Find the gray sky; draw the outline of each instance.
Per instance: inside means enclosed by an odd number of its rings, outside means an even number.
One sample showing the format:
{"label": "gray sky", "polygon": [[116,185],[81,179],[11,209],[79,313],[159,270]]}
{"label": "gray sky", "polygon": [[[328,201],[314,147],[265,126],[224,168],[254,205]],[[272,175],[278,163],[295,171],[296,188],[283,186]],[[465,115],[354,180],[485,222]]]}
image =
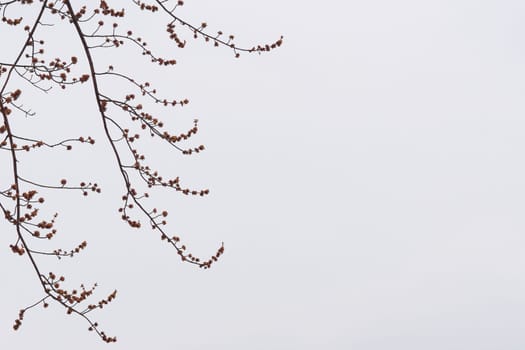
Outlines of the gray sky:
{"label": "gray sky", "polygon": [[9,253],[13,229],[2,222],[0,264],[3,277],[0,305],[0,348],[113,349],[318,349],[468,349],[522,349],[525,345],[524,208],[525,189],[523,96],[525,92],[523,1],[284,1],[188,0],[179,14],[197,23],[206,20],[211,29],[235,34],[239,45],[266,42],[285,35],[284,47],[265,55],[245,55],[235,60],[230,51],[193,41],[185,50],[175,50],[156,34],[154,17],[137,21],[134,30],[180,60],[174,71],[150,69],[140,58],[118,64],[154,81],[165,94],[188,97],[192,103],[175,113],[181,128],[198,116],[202,130],[196,142],[206,144],[207,152],[190,159],[162,148],[148,147],[157,166],[193,187],[208,187],[213,191],[207,199],[182,198],[174,194],[159,197],[160,206],[170,209],[170,226],[197,255],[210,255],[224,240],[227,253],[207,272],[180,263],[174,252],[148,230],[132,231],[119,220],[117,211],[123,186],[99,129],[99,119],[88,87],[72,91],[67,104],[58,113],[51,101],[60,102],[60,91],[28,103],[39,115],[27,124],[52,136],[90,134],[98,140],[94,148],[76,147],[75,153],[43,152],[27,157],[26,172],[49,179],[96,179],[104,190],[101,196],[59,195],[48,204],[60,212],[60,235],[51,246],[67,247],[87,238],[88,249],[73,260],[42,262],[56,273],[63,272],[72,284],[98,282],[101,297],[117,288],[117,300],[95,316],[106,332],[119,338],[117,345],[103,345],[82,320],[67,316],[59,306],[29,311],[19,332],[10,330],[20,308],[37,300],[41,294],[27,260]]}

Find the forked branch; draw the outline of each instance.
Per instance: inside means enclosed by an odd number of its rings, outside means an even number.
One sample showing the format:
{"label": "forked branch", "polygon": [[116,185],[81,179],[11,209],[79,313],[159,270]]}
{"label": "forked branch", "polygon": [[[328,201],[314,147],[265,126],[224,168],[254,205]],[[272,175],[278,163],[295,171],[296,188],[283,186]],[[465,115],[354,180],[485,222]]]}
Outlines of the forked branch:
{"label": "forked branch", "polygon": [[[34,248],[31,243],[35,240],[51,240],[59,233],[56,224],[57,214],[47,218],[41,218],[41,209],[46,201],[42,194],[60,190],[79,191],[84,197],[91,193],[101,193],[101,189],[95,181],[83,181],[76,185],[63,178],[54,183],[46,183],[24,173],[24,154],[39,149],[70,151],[75,143],[94,144],[95,140],[91,136],[71,137],[55,142],[44,141],[44,137],[31,137],[15,129],[14,119],[21,116],[35,116],[34,112],[19,101],[26,86],[50,94],[54,88],[67,89],[80,84],[90,84],[91,96],[98,109],[98,117],[106,140],[113,154],[117,171],[121,174],[123,187],[122,204],[118,211],[122,220],[135,229],[143,227],[142,220],[167,243],[171,246],[182,261],[207,269],[224,253],[223,243],[208,259],[199,258],[189,252],[179,236],[170,234],[167,225],[168,210],[149,204],[152,198],[148,190],[154,187],[170,189],[177,193],[202,197],[209,193],[209,189],[192,189],[182,186],[179,176],[165,177],[147,164],[145,152],[138,149],[137,140],[146,137],[156,138],[171,149],[187,156],[205,151],[204,145],[182,146],[198,132],[197,120],[184,132],[167,131],[162,118],[156,116],[155,106],[175,107],[189,104],[188,99],[160,97],[149,81],[139,83],[135,77],[118,70],[112,65],[106,68],[98,67],[94,51],[99,49],[120,50],[125,43],[131,43],[154,64],[169,68],[178,62],[173,58],[165,58],[154,54],[145,41],[131,30],[121,31],[120,23],[126,16],[126,9],[132,6],[165,19],[168,38],[176,48],[186,48],[187,41],[182,37],[186,34],[231,49],[237,58],[241,52],[267,52],[282,45],[282,37],[270,44],[243,48],[233,43],[234,36],[224,37],[222,32],[212,35],[206,32],[207,24],[193,25],[177,16],[175,10],[183,5],[183,1],[156,0],[149,4],[136,0],[116,8],[102,0],[95,7],[82,6],[78,8],[69,0],[0,0],[0,10],[6,30],[23,30],[27,35],[16,56],[11,62],[0,56],[0,112],[2,116],[0,127],[0,149],[9,154],[11,168],[12,183],[0,185],[0,208],[6,221],[13,225],[16,235],[10,249],[15,254],[28,257],[42,288],[43,296],[34,303],[20,311],[14,325],[15,330],[20,327],[26,311],[40,305],[47,308],[51,301],[63,307],[67,314],[74,314],[86,320],[89,329],[106,342],[115,342],[116,338],[106,334],[92,318],[92,312],[105,306],[116,298],[116,290],[96,303],[89,303],[97,285],[68,290],[63,287],[66,278],[49,271],[44,273],[37,256],[62,258],[75,256],[87,247],[87,239],[68,249],[56,248],[47,251]],[[47,56],[45,39],[37,37],[39,27],[53,25],[59,21],[68,24],[80,44],[81,51],[64,60],[52,52]],[[130,90],[116,98],[107,87],[115,80],[128,84]],[[17,11],[28,11],[34,8],[39,9],[33,21],[26,24]],[[80,61],[88,62],[85,71],[78,72]],[[178,28],[187,31],[178,34]]]}

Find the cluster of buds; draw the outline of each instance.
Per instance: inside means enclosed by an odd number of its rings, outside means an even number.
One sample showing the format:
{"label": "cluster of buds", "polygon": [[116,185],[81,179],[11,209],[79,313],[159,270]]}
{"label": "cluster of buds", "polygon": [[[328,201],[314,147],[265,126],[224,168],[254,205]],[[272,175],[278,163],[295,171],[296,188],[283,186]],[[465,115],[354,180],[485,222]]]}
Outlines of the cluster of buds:
{"label": "cluster of buds", "polygon": [[87,243],[88,242],[84,241],[83,242],[73,249],[69,250],[71,251],[66,251],[61,249],[57,249],[53,251],[53,254],[59,259],[66,256],[71,257],[83,250],[87,247]]}

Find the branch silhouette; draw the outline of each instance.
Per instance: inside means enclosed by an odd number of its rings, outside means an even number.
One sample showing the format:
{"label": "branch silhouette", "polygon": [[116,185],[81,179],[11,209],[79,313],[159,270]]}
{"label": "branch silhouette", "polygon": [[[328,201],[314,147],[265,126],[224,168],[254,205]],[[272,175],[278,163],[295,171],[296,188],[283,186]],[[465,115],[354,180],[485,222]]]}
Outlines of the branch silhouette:
{"label": "branch silhouette", "polygon": [[[143,15],[165,20],[168,41],[178,48],[186,47],[186,35],[232,50],[236,58],[242,53],[267,52],[282,45],[282,37],[272,43],[245,48],[235,45],[233,35],[225,36],[221,31],[214,35],[206,31],[207,24],[194,25],[177,16],[177,8],[184,5],[183,1],[157,0],[147,3],[137,0],[126,2],[119,10],[103,0],[89,7],[67,0],[12,0],[0,2],[2,21],[0,31],[15,30],[26,32],[26,37],[18,49],[9,47],[5,52],[17,52],[16,57],[9,61],[0,56],[0,112],[3,120],[0,126],[0,150],[9,153],[13,181],[0,191],[0,207],[6,221],[14,226],[15,240],[10,246],[12,253],[27,257],[42,288],[43,296],[37,301],[21,310],[12,328],[16,330],[20,327],[27,311],[40,305],[46,308],[51,301],[63,307],[67,314],[77,315],[88,323],[88,330],[95,332],[104,342],[115,342],[117,338],[106,334],[92,317],[92,312],[101,309],[116,298],[116,290],[97,302],[90,302],[97,285],[69,290],[62,287],[66,277],[44,271],[37,256],[62,258],[75,256],[87,247],[86,239],[71,249],[53,248],[47,251],[33,248],[33,240],[51,241],[57,233],[56,222],[58,214],[46,219],[39,217],[46,200],[41,191],[80,191],[83,196],[93,193],[102,193],[99,185],[93,181],[84,181],[76,185],[69,185],[66,179],[57,180],[57,184],[43,183],[24,174],[20,167],[23,162],[20,152],[28,152],[40,148],[54,149],[58,147],[70,151],[75,143],[91,145],[96,141],[90,136],[67,138],[57,142],[50,142],[23,135],[21,131],[14,129],[13,118],[20,116],[35,116],[34,112],[19,102],[23,89],[14,86],[17,78],[28,87],[46,94],[54,88],[65,90],[74,85],[89,84],[92,95],[88,98],[96,105],[104,135],[113,155],[116,170],[121,174],[123,189],[122,204],[118,211],[122,220],[132,228],[139,229],[143,227],[140,217],[155,231],[159,233],[161,240],[170,245],[182,261],[208,270],[225,252],[223,243],[209,258],[202,259],[190,253],[179,237],[169,234],[166,228],[168,211],[148,204],[152,199],[146,189],[156,187],[190,196],[207,196],[209,189],[191,189],[183,186],[179,177],[167,178],[146,164],[146,156],[136,147],[136,141],[144,135],[160,139],[173,151],[191,155],[205,150],[204,145],[182,146],[198,132],[198,120],[194,120],[192,127],[183,132],[168,131],[160,118],[147,108],[149,104],[158,104],[167,108],[181,107],[189,103],[188,99],[160,98],[150,82],[139,82],[134,76],[117,70],[114,65],[102,69],[94,54],[95,49],[115,50],[127,43],[139,49],[138,55],[146,56],[152,64],[169,68],[178,63],[175,59],[162,57],[151,50],[146,41],[129,30],[120,30],[121,24],[131,6],[143,11]],[[47,54],[45,42],[38,33],[42,27],[52,27],[59,22],[68,23],[82,49],[76,55],[66,59]],[[120,81],[130,86],[123,99],[103,89],[113,81]],[[124,115],[139,131],[130,131],[116,115]],[[19,13],[35,12],[33,22],[26,22]],[[81,61],[86,61],[85,73],[75,74]],[[60,36],[61,32],[55,31],[53,35]]]}

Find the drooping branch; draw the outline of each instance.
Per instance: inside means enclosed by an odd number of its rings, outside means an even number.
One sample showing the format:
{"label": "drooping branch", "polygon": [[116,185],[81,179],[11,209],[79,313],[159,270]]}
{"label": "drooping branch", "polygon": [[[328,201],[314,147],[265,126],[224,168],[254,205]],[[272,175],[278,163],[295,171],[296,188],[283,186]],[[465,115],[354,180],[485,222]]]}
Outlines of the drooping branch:
{"label": "drooping branch", "polygon": [[[51,241],[58,233],[56,221],[58,213],[42,220],[41,211],[46,200],[42,194],[60,190],[79,191],[84,196],[102,191],[95,181],[83,181],[73,186],[64,177],[55,183],[46,183],[33,174],[27,176],[23,170],[23,154],[40,149],[54,150],[59,149],[70,151],[75,143],[94,144],[95,140],[91,136],[70,137],[54,142],[44,141],[45,137],[26,135],[19,130],[14,130],[14,116],[36,116],[35,112],[24,106],[23,87],[10,87],[19,81],[25,86],[50,94],[55,87],[65,90],[80,84],[89,84],[91,99],[97,106],[97,114],[106,142],[113,154],[117,172],[121,175],[123,188],[122,205],[118,209],[121,219],[134,229],[143,227],[141,217],[160,238],[171,246],[182,261],[207,269],[225,252],[223,243],[209,259],[200,258],[189,252],[179,236],[170,234],[167,225],[168,210],[149,204],[153,198],[147,191],[152,188],[172,189],[175,193],[203,197],[209,193],[209,189],[193,189],[182,185],[182,180],[177,176],[164,176],[148,164],[146,152],[139,150],[137,141],[145,135],[156,138],[164,145],[184,155],[194,155],[205,150],[204,145],[183,146],[198,133],[198,120],[185,131],[170,131],[151,106],[182,107],[190,103],[187,98],[160,97],[149,82],[141,82],[133,76],[115,68],[113,64],[104,70],[97,66],[95,50],[105,49],[116,50],[130,44],[153,64],[169,68],[178,62],[173,58],[161,57],[131,30],[121,31],[118,22],[125,17],[128,4],[121,9],[113,8],[104,0],[90,10],[86,5],[76,9],[70,0],[12,0],[0,2],[3,23],[14,29],[21,28],[28,34],[15,59],[11,61],[0,57],[0,111],[3,123],[0,127],[0,149],[9,154],[13,180],[0,191],[0,208],[7,222],[15,227],[16,239],[9,247],[13,253],[28,257],[43,289],[43,296],[36,302],[21,310],[14,324],[14,330],[20,327],[26,311],[40,305],[47,308],[51,301],[63,307],[66,313],[82,317],[89,325],[89,329],[106,342],[115,342],[116,338],[107,335],[92,318],[92,311],[102,308],[116,298],[116,290],[97,303],[88,304],[88,298],[92,297],[97,285],[68,290],[63,287],[65,278],[52,272],[44,273],[37,256],[72,257],[84,250],[88,245],[85,239],[71,248],[38,249],[29,244],[38,240]],[[214,37],[206,31],[207,23],[195,26],[175,15],[175,9],[183,5],[182,1],[155,1],[151,4],[133,0],[133,4],[140,9],[165,18],[168,38],[177,48],[185,48],[186,42],[175,30],[182,28],[195,38],[202,38],[207,42],[232,49],[238,58],[240,52],[266,52],[282,45],[282,37],[272,44],[243,48],[234,44],[232,35],[225,39],[220,31]],[[49,59],[45,41],[36,36],[39,28],[53,25],[58,21],[65,23],[75,36],[81,50],[66,60],[52,53]],[[24,25],[23,16],[14,15],[18,5],[33,9],[38,5],[38,12],[32,23]],[[118,97],[109,91],[114,81],[126,84],[130,89]],[[81,62],[88,62],[84,72],[75,73]],[[139,213],[137,217],[132,217],[134,210]],[[107,19],[116,20],[109,24]]]}

